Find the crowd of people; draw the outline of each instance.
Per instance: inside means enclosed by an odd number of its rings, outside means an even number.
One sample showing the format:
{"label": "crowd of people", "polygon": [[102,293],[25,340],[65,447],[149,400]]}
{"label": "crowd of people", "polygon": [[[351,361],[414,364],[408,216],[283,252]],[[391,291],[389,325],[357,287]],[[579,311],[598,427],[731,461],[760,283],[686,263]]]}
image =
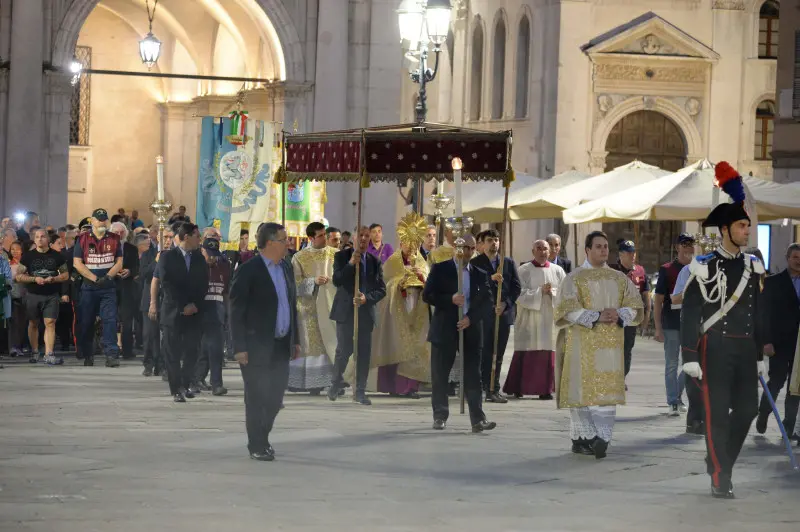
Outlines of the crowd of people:
{"label": "crowd of people", "polygon": [[[617,405],[624,404],[638,326],[649,321],[651,288],[646,272],[636,262],[636,242],[618,240],[616,261],[609,262],[609,239],[601,230],[590,233],[584,242],[585,260],[578,268],[561,256],[561,238],[555,233],[533,243],[531,260],[518,263],[501,253],[500,233],[490,228],[457,243],[449,230],[437,246],[437,228],[413,212],[397,222],[398,250],[385,241],[381,224],[359,228],[355,235],[320,222],[310,222],[300,247],[279,223],[261,223],[251,245],[249,228],[242,228],[238,245],[226,250],[219,229],[194,225],[182,207],[160,235],[157,226],[145,227],[135,212],[96,210],[76,226],[42,227],[32,211],[18,222],[4,217],[1,269],[9,354],[52,365],[64,364],[55,341],[90,367],[99,354],[111,368],[143,351],[144,377],[162,376],[175,403],[184,403],[203,391],[225,396],[222,370],[227,357],[239,363],[244,381],[249,453],[253,459],[271,461],[275,455],[268,436],[287,390],[338,399],[352,386],[352,402],[370,406],[369,392],[419,400],[421,387],[430,387],[434,430],[445,430],[449,416],[449,398],[462,386],[473,433],[494,430],[481,405],[532,395],[570,411],[571,452],[605,458],[612,439]],[[720,228],[723,239],[717,251],[695,257],[696,239],[686,232],[677,237],[674,260],[661,266],[654,292],[655,339],[664,343],[666,400],[672,417],[686,413],[686,432],[706,436],[713,495],[732,498],[732,469],[753,419],[760,434],[766,430],[771,406],[765,393],[759,407],[756,376],[765,373],[762,357],[770,355],[769,389],[774,397],[789,382],[783,423],[788,433],[797,435],[798,369],[794,362],[800,315],[800,244],[789,246],[786,271],[767,278],[761,259],[742,251],[749,237],[750,221],[741,194],[732,194],[733,202],[715,207],[703,225]],[[513,360],[502,387],[499,369],[514,326]],[[720,183],[732,182],[735,171],[721,162],[717,168]]]}

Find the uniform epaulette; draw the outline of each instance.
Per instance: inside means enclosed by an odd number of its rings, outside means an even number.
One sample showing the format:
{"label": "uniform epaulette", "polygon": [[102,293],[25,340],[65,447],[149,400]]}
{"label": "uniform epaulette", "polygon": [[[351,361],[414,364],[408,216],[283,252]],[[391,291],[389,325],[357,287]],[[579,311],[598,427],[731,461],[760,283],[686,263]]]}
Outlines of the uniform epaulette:
{"label": "uniform epaulette", "polygon": [[692,275],[697,278],[704,279],[708,279],[709,275],[708,268],[708,264],[710,260],[714,255],[710,254],[708,255],[700,256],[693,258],[693,259],[689,266],[689,270]]}
{"label": "uniform epaulette", "polygon": [[756,273],[762,275],[766,273],[765,267],[762,261],[758,257],[754,255],[746,254],[747,257],[749,257],[751,269]]}

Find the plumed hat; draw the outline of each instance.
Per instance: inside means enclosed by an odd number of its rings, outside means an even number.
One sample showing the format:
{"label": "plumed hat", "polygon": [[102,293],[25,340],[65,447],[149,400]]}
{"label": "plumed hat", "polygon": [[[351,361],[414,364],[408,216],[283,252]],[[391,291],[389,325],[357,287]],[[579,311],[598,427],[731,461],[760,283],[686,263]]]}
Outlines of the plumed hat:
{"label": "plumed hat", "polygon": [[725,193],[729,195],[732,201],[731,203],[722,203],[712,210],[702,224],[703,227],[718,227],[729,226],[737,221],[745,219],[750,220],[750,217],[745,207],[746,196],[741,176],[729,163],[722,161],[717,164],[715,168],[715,186],[721,188]]}

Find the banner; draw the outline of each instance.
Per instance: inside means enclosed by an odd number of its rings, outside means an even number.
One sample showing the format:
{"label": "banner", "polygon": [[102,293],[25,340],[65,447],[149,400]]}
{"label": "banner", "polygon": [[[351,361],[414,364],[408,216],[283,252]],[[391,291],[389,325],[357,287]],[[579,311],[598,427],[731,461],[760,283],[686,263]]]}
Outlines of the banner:
{"label": "banner", "polygon": [[[197,198],[197,223],[201,228],[214,226],[220,229],[226,247],[237,247],[241,229],[252,226],[254,231],[261,222],[270,221],[269,212],[277,206],[279,196],[278,187],[272,183],[273,175],[280,163],[280,151],[274,148],[275,129],[273,124],[248,118],[246,111],[232,113],[231,118],[203,117],[202,122]],[[256,241],[251,235],[251,242]]]}
{"label": "banner", "polygon": [[[288,183],[284,185],[286,190],[284,202],[286,209],[285,223],[288,236],[306,238],[306,226],[313,221],[324,221],[324,205],[327,201],[326,194],[326,185],[322,182],[305,181],[300,183]],[[284,219],[282,213],[279,200],[281,196],[281,185],[273,185],[274,189],[273,196],[276,201],[270,201],[270,207],[268,213],[268,220],[280,222]]]}

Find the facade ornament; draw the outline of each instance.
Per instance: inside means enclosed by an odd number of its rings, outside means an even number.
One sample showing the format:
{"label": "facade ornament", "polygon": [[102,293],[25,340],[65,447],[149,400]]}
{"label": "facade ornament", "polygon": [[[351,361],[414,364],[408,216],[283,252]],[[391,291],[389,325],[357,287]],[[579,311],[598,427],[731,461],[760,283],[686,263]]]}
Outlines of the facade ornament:
{"label": "facade ornament", "polygon": [[726,10],[730,10],[745,11],[745,2],[742,0],[713,0],[712,5],[712,9]]}
{"label": "facade ornament", "polygon": [[456,13],[456,20],[460,21],[468,19],[469,8],[468,4],[468,0],[456,0],[454,6]]}
{"label": "facade ornament", "polygon": [[648,110],[652,110],[656,108],[656,98],[651,96],[644,96],[643,99],[643,103],[644,109]]}
{"label": "facade ornament", "polygon": [[613,102],[612,97],[606,94],[600,94],[597,99],[598,108],[601,114],[604,115],[613,107]]}
{"label": "facade ornament", "polygon": [[655,68],[641,66],[636,64],[616,63],[601,63],[595,65],[595,75],[597,79],[610,80],[673,82],[705,83],[707,65],[689,66],[659,66]]}
{"label": "facade ornament", "polygon": [[589,159],[589,171],[591,175],[596,175],[604,172],[606,167],[606,158],[609,152],[605,151],[588,151]]}
{"label": "facade ornament", "polygon": [[649,55],[656,54],[661,48],[661,43],[657,37],[653,34],[649,34],[643,38],[640,43],[643,52]]}
{"label": "facade ornament", "polygon": [[695,98],[689,98],[685,104],[685,109],[688,114],[692,117],[694,117],[698,115],[701,109],[701,104],[699,100]]}

